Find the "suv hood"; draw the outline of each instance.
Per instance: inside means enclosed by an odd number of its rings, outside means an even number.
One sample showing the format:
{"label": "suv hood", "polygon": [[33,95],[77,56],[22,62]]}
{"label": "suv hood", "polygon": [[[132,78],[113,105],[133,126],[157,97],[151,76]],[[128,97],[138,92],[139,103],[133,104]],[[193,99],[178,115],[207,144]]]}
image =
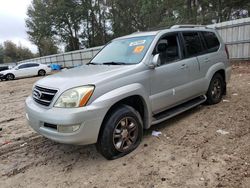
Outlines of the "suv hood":
{"label": "suv hood", "polygon": [[38,81],[35,85],[63,90],[69,89],[75,87],[86,85],[94,85],[99,84],[103,82],[105,82],[111,79],[115,76],[122,73],[126,72],[134,68],[135,65],[83,65],[85,66],[78,67],[64,71],[61,72],[53,75],[48,76]]}

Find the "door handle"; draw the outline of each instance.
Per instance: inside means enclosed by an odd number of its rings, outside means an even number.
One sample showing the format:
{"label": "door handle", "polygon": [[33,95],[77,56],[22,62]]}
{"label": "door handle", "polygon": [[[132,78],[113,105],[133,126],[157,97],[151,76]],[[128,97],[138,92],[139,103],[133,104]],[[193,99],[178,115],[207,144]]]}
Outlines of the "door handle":
{"label": "door handle", "polygon": [[206,63],[210,62],[210,61],[207,57],[204,62]]}
{"label": "door handle", "polygon": [[186,64],[182,64],[181,67],[181,69],[184,69],[188,67]]}

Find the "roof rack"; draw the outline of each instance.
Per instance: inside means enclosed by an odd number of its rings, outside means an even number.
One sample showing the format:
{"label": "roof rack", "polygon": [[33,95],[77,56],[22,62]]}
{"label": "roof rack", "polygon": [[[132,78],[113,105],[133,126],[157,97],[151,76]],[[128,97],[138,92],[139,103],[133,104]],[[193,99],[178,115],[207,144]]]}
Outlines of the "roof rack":
{"label": "roof rack", "polygon": [[170,28],[172,29],[183,28],[204,28],[209,29],[207,28],[211,28],[213,27],[208,27],[205,25],[194,25],[188,24],[186,25],[174,25]]}

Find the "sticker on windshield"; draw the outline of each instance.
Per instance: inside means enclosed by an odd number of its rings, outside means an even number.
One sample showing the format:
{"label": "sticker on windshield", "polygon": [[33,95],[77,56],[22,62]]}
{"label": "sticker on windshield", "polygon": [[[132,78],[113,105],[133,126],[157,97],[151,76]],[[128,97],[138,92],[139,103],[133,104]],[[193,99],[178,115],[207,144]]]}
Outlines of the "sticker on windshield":
{"label": "sticker on windshield", "polygon": [[138,46],[134,48],[133,52],[136,53],[141,53],[143,50],[145,46]]}
{"label": "sticker on windshield", "polygon": [[147,40],[141,40],[133,42],[132,42],[128,45],[131,46],[135,46],[144,44],[146,41]]}

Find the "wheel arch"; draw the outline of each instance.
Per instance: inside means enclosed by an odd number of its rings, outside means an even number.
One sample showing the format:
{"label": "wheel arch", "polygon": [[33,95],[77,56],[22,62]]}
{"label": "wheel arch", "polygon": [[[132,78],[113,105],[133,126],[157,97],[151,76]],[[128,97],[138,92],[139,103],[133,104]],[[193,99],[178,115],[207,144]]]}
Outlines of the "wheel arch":
{"label": "wheel arch", "polygon": [[14,73],[10,72],[6,74],[5,77],[6,79],[7,77],[7,75],[13,75],[13,79],[17,78],[16,77],[16,75]]}
{"label": "wheel arch", "polygon": [[44,72],[46,76],[46,72],[47,73],[45,69],[41,68],[37,71],[37,75],[40,76],[39,72],[41,71],[45,71]]}
{"label": "wheel arch", "polygon": [[224,63],[220,62],[221,63],[218,63],[214,65],[211,67],[210,68],[207,73],[206,76],[207,83],[206,86],[206,91],[208,90],[210,83],[214,75],[218,73],[219,74],[221,75],[225,84],[224,83],[225,87],[224,85],[225,88],[223,89],[226,89],[226,72]]}
{"label": "wheel arch", "polygon": [[150,126],[149,117],[149,110],[147,106],[147,104],[143,97],[140,95],[135,94],[122,99],[114,103],[109,109],[106,113],[102,122],[99,132],[98,138],[99,140],[99,136],[102,134],[104,127],[104,125],[107,120],[112,112],[113,111],[117,108],[122,105],[127,105],[135,109],[140,115],[142,119],[143,123],[143,128],[145,129],[149,127]]}

